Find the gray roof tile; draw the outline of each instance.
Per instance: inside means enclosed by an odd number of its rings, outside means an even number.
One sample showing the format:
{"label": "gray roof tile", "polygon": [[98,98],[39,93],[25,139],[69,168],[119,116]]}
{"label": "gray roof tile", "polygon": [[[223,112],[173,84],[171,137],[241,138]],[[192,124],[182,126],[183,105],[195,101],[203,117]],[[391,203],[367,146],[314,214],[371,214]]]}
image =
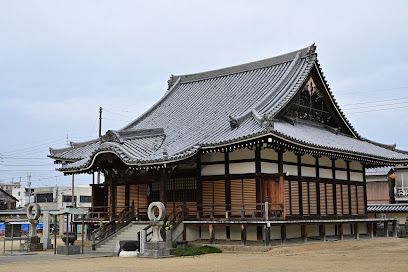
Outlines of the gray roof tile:
{"label": "gray roof tile", "polygon": [[[285,122],[275,122],[273,131],[260,124],[264,116],[274,116],[285,107],[303,84],[313,67],[318,67],[316,49],[312,46],[282,56],[260,61],[202,73],[172,77],[169,82],[170,88],[163,97],[144,114],[119,131],[107,133],[105,142],[91,141],[75,147],[61,150],[51,149],[51,158],[58,159],[76,160],[75,164],[66,164],[60,169],[64,171],[84,170],[89,166],[92,156],[100,152],[113,151],[128,165],[143,165],[182,159],[195,154],[200,148],[212,147],[235,142],[257,136],[273,135],[318,149],[319,148],[336,152],[366,156],[384,161],[397,160],[408,160],[408,155],[387,149],[359,137],[340,111],[336,103],[335,106],[355,137],[332,133],[329,129],[298,122],[293,125]],[[231,129],[229,115],[240,124],[237,128]]]}

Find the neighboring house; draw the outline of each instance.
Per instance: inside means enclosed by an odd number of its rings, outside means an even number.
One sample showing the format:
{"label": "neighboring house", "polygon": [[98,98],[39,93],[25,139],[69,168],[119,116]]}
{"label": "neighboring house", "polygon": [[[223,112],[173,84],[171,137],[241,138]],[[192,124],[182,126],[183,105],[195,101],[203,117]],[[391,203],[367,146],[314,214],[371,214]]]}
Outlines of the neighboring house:
{"label": "neighboring house", "polygon": [[18,188],[22,187],[20,182],[14,182],[6,183],[2,182],[1,184],[0,182],[0,189],[2,189],[7,192],[7,193],[12,194],[12,190]]}
{"label": "neighboring house", "polygon": [[[42,210],[55,211],[68,206],[72,205],[72,187],[56,187],[41,187],[33,188],[34,202],[39,204]],[[91,207],[92,197],[91,187],[85,187],[75,186],[74,189],[74,205],[78,207],[87,208]]]}
{"label": "neighboring house", "polygon": [[145,113],[122,129],[115,131],[109,130],[100,138],[80,143],[72,143],[70,148],[50,149],[50,157],[62,165],[58,170],[68,175],[101,171],[104,175],[105,183],[93,185],[93,206],[108,206],[110,220],[129,214],[124,212],[131,206],[135,212],[129,219],[146,219],[146,210],[150,202],[159,201],[165,203],[169,214],[183,224],[183,240],[209,239],[212,243],[215,239],[236,240],[250,240],[298,238],[335,236],[370,234],[378,221],[368,219],[365,168],[408,163],[408,153],[368,140],[359,135],[342,112],[330,90],[317,59],[316,47],[312,46],[272,58],[217,70],[171,77],[164,97]]}
{"label": "neighboring house", "polygon": [[367,191],[367,204],[386,204],[395,203],[394,191],[395,177],[395,172],[394,167],[381,167],[377,168],[370,168],[366,169]]}
{"label": "neighboring house", "polygon": [[11,210],[16,209],[16,205],[17,199],[3,189],[0,189],[0,210]]}
{"label": "neighboring house", "polygon": [[400,166],[391,167],[371,168],[366,170],[367,184],[368,212],[369,216],[373,218],[398,218],[400,233],[406,235],[408,230],[407,220],[408,218],[408,167],[399,165]]}

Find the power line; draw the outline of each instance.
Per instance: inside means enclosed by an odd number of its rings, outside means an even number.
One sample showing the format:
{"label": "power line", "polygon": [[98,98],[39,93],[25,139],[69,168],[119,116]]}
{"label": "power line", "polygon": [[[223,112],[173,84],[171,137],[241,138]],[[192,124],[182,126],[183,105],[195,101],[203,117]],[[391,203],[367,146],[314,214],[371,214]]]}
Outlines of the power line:
{"label": "power line", "polygon": [[353,114],[366,113],[371,112],[384,111],[388,110],[401,109],[408,108],[408,104],[407,106],[395,107],[386,108],[380,109],[375,109],[371,110],[363,111],[348,112],[348,114]]}
{"label": "power line", "polygon": [[346,90],[337,90],[337,92],[346,93],[361,93],[374,92],[387,91],[403,89],[408,89],[408,86],[402,86],[398,87],[389,88],[379,89],[375,89],[367,90],[369,89],[363,90],[359,90],[357,91],[356,89],[350,90],[352,89]]}

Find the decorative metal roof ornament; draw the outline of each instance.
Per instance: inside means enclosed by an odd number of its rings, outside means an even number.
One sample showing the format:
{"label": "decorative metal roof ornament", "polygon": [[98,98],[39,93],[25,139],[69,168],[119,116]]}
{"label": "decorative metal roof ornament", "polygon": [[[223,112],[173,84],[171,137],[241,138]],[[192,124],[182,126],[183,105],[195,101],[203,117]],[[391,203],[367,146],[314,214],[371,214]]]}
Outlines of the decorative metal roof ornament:
{"label": "decorative metal roof ornament", "polygon": [[229,116],[229,123],[231,127],[231,129],[235,129],[235,128],[239,127],[239,123],[237,119],[236,119],[231,116]]}
{"label": "decorative metal roof ornament", "polygon": [[267,132],[269,132],[273,130],[274,128],[274,123],[273,116],[270,114],[265,114],[263,117],[262,125],[266,128]]}
{"label": "decorative metal roof ornament", "polygon": [[109,130],[108,130],[105,135],[104,134],[101,138],[101,142],[110,142],[123,143],[123,139],[119,134],[117,131]]}

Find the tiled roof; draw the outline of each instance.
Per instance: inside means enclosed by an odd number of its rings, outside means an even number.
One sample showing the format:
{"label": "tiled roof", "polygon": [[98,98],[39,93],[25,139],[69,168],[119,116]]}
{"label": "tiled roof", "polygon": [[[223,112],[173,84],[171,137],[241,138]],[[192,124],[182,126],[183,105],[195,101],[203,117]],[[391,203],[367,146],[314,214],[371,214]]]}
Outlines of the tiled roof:
{"label": "tiled roof", "polygon": [[[318,63],[314,45],[303,49],[277,57],[232,67],[190,75],[172,76],[169,82],[169,89],[164,96],[144,114],[119,131],[110,131],[103,141],[94,140],[69,148],[59,150],[51,149],[50,157],[60,161],[75,162],[64,165],[60,170],[67,171],[86,170],[91,164],[95,155],[102,152],[113,152],[127,164],[138,166],[179,160],[193,155],[200,149],[235,143],[242,140],[270,135],[282,138],[309,147],[375,159],[387,162],[394,160],[401,161],[408,161],[408,155],[390,150],[361,138],[348,122],[342,113],[329,90],[329,95],[338,114],[348,129],[349,136],[333,132],[326,128],[295,121],[294,125],[281,121],[274,120],[273,128],[266,124],[288,104],[304,83],[313,68],[316,68],[324,79]],[[151,130],[161,131],[158,135]],[[237,125],[231,128],[231,122]]]}
{"label": "tiled roof", "polygon": [[408,204],[369,204],[367,207],[367,211],[370,212],[408,212]]}
{"label": "tiled roof", "polygon": [[388,166],[384,166],[386,167],[382,167],[368,168],[366,170],[366,175],[369,176],[387,176],[390,171],[394,169],[395,168]]}

